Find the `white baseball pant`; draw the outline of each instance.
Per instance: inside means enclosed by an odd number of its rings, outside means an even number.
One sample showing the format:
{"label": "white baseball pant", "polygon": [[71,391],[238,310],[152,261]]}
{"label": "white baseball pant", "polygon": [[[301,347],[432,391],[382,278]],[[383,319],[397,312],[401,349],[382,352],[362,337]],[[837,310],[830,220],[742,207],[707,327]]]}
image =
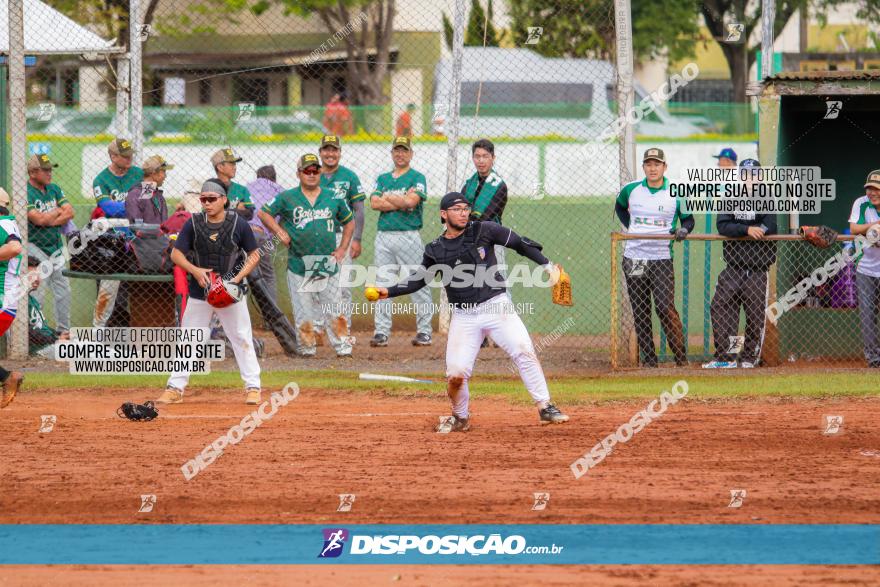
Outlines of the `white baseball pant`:
{"label": "white baseball pant", "polygon": [[[216,314],[231,345],[243,381],[246,389],[261,387],[260,375],[261,371],[253,345],[252,331],[247,301],[242,300],[225,308],[215,308],[203,300],[199,300],[189,297],[182,321],[181,328],[208,328],[211,322],[212,315]],[[174,372],[169,378],[167,385],[183,392],[190,379],[190,372]]]}
{"label": "white baseball pant", "polygon": [[[340,286],[340,299],[348,327],[349,333],[351,330],[352,296],[351,287]],[[314,321],[314,330],[319,333],[324,331],[324,320],[321,314]],[[350,247],[342,262],[341,267],[351,265],[353,261],[351,256]],[[341,244],[342,240],[342,233],[337,231],[336,238],[337,249]],[[313,299],[314,302],[320,304],[317,292],[315,293]]]}
{"label": "white baseball pant", "polygon": [[509,306],[512,302],[508,294],[504,292],[469,310],[453,309],[447,342],[446,357],[446,376],[450,385],[453,413],[457,416],[464,418],[469,416],[469,381],[483,339],[488,336],[509,355],[517,367],[528,392],[536,404],[542,408],[551,400],[544,373],[538,360],[529,334],[521,319]]}

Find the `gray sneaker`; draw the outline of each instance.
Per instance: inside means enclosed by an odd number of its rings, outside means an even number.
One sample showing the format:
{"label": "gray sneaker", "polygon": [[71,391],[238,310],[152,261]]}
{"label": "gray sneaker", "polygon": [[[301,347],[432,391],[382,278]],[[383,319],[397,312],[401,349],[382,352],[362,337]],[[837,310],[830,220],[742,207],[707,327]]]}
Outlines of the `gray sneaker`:
{"label": "gray sneaker", "polygon": [[426,333],[418,333],[412,340],[412,346],[431,346],[432,342],[432,338],[430,334]]}
{"label": "gray sneaker", "polygon": [[561,412],[555,405],[551,404],[539,411],[540,420],[542,424],[555,423],[563,423],[568,421],[569,417]]}
{"label": "gray sneaker", "polygon": [[388,347],[388,336],[381,334],[375,334],[369,343],[371,347]]}

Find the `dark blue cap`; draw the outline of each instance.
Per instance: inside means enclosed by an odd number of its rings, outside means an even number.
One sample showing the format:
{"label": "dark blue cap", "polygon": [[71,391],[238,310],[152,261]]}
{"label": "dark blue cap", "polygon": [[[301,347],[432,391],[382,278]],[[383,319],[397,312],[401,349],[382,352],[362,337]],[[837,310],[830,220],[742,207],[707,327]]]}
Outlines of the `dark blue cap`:
{"label": "dark blue cap", "polygon": [[742,168],[760,168],[761,166],[758,160],[750,158],[742,160],[739,166]]}
{"label": "dark blue cap", "polygon": [[717,159],[722,158],[726,158],[736,162],[738,158],[736,153],[733,149],[729,148],[725,148],[717,155],[712,156]]}

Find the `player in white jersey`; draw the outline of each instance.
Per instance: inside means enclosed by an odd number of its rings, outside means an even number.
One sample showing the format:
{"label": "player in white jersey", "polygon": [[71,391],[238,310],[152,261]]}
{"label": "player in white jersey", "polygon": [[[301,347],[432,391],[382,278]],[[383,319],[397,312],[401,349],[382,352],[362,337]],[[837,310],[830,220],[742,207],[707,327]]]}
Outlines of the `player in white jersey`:
{"label": "player in white jersey", "polygon": [[[880,248],[876,245],[864,248],[856,269],[856,281],[859,299],[860,319],[865,359],[869,367],[880,368],[880,329],[877,322],[877,313],[880,306]],[[880,170],[870,171],[864,187],[865,195],[855,200],[849,220],[851,233],[855,235],[868,235],[869,231],[876,231],[869,236],[869,241],[876,241],[875,234],[880,228]]]}
{"label": "player in white jersey", "polygon": [[494,246],[499,245],[513,250],[543,266],[552,274],[558,274],[558,269],[541,252],[541,246],[494,222],[468,221],[471,207],[462,193],[452,192],[445,195],[441,202],[441,219],[448,225],[443,235],[426,245],[420,269],[400,284],[389,288],[377,288],[381,299],[410,294],[425,287],[437,271],[456,270],[453,279],[444,281],[448,299],[453,308],[446,349],[447,392],[452,404],[451,431],[467,431],[470,427],[468,383],[483,340],[488,335],[509,355],[516,365],[529,393],[538,409],[541,423],[561,423],[570,419],[551,403],[547,384],[528,332],[518,315],[514,312],[504,279],[498,270]]}
{"label": "player in white jersey", "polygon": [[[0,187],[0,336],[6,333],[15,318],[22,289],[20,276],[23,262],[23,251],[19,229],[14,217],[9,214],[10,198],[6,191]],[[4,408],[11,403],[19,389],[23,379],[23,374],[19,372],[9,372],[0,366],[0,382],[2,382],[2,396],[0,396],[0,409]]]}
{"label": "player in white jersey", "polygon": [[[674,304],[674,271],[672,259],[672,243],[664,240],[627,240],[624,252],[623,269],[633,313],[642,366],[657,367],[657,358],[654,344],[651,317],[652,297],[655,310],[672,349],[677,366],[687,366],[687,356],[681,320]],[[670,195],[665,174],[667,168],[664,152],[658,148],[646,149],[643,159],[644,180],[630,183],[623,187],[616,200],[615,209],[617,215],[629,234],[662,235],[674,234],[676,242],[682,240],[694,229],[694,216],[683,214],[680,209],[680,200]]]}

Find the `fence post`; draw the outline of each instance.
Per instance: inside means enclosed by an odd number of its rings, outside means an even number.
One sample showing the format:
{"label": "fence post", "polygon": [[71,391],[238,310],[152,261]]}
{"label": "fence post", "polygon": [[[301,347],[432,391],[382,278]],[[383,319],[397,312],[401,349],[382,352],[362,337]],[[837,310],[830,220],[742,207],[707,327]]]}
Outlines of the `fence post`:
{"label": "fence post", "polygon": [[610,299],[610,324],[611,366],[612,370],[618,369],[620,365],[619,346],[619,314],[617,301],[618,293],[617,254],[618,239],[616,234],[612,232],[611,236],[610,253],[611,278]]}
{"label": "fence post", "polygon": [[116,95],[117,125],[116,131],[118,136],[128,138],[130,137],[129,106],[131,100],[130,83],[130,61],[127,54],[117,58],[116,75],[116,79],[117,91]]}
{"label": "fence post", "polygon": [[[9,79],[9,108],[11,141],[10,146],[11,172],[11,212],[17,220],[21,234],[25,260],[28,240],[26,203],[27,183],[26,155],[27,149],[26,122],[26,90],[24,28],[24,2],[12,0],[8,2],[8,28],[9,46],[8,57]],[[10,358],[19,360],[28,358],[28,337],[27,333],[29,309],[27,294],[19,302],[17,312],[20,317],[12,323]]]}
{"label": "fence post", "polygon": [[[631,7],[630,0],[615,0],[616,65],[617,77],[618,116],[623,116],[634,107],[632,29],[631,24]],[[626,124],[619,142],[619,174],[621,186],[634,180],[636,175],[636,147],[634,125]]]}
{"label": "fence post", "polygon": [[[463,53],[466,6],[464,0],[456,0],[455,7],[453,39],[453,55],[451,89],[449,96],[448,112],[446,130],[448,154],[447,159],[447,173],[446,192],[456,191],[457,179],[457,153],[459,142],[459,127],[461,92],[461,77]],[[438,320],[440,334],[447,334],[451,318],[451,313],[448,307],[445,288],[441,288],[441,303]]]}
{"label": "fence post", "polygon": [[[779,333],[778,326],[770,321],[765,314],[765,335],[761,355],[761,360],[768,366],[778,366],[782,361],[780,356]],[[778,258],[776,263],[771,265],[768,276],[768,288],[767,307],[770,307],[777,299],[777,270]]]}
{"label": "fence post", "polygon": [[131,139],[136,161],[142,162],[144,157],[143,144],[143,88],[142,53],[140,4],[140,0],[129,0],[129,40],[130,62],[130,100],[131,106],[130,111],[131,121],[130,126],[132,134]]}

